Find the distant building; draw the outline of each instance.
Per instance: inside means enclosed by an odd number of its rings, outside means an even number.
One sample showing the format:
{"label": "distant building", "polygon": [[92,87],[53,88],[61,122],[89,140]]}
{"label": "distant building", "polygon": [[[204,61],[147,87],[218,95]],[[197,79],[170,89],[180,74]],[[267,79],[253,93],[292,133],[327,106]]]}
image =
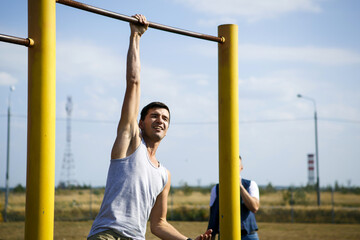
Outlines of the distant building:
{"label": "distant building", "polygon": [[308,156],[308,185],[312,185],[311,186],[315,185],[314,167],[314,154],[310,154],[306,155]]}

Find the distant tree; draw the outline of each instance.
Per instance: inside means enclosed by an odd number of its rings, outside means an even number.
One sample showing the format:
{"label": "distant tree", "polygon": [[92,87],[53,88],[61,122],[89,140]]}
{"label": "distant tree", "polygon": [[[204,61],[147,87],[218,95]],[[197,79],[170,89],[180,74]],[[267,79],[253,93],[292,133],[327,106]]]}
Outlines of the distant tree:
{"label": "distant tree", "polygon": [[297,204],[303,205],[307,205],[308,203],[308,202],[305,191],[301,188],[297,188],[299,189],[296,189],[294,196],[294,202]]}
{"label": "distant tree", "polygon": [[192,194],[193,190],[187,183],[186,181],[181,187],[182,192],[183,190],[184,195],[188,196]]}
{"label": "distant tree", "polygon": [[273,186],[271,182],[270,182],[265,186],[267,187],[260,187],[260,192],[261,194],[272,193],[276,192],[276,190],[274,186]]}
{"label": "distant tree", "polygon": [[339,185],[337,179],[335,182],[335,191],[340,191],[340,187],[341,188]]}
{"label": "distant tree", "polygon": [[304,188],[305,191],[308,192],[312,192],[316,190],[316,188],[314,184],[307,184]]}
{"label": "distant tree", "polygon": [[285,204],[296,205],[308,205],[308,200],[306,194],[306,193],[303,187],[298,188],[293,186],[289,186],[288,190],[283,191],[283,200]]}
{"label": "distant tree", "polygon": [[12,191],[12,192],[17,193],[23,193],[27,190],[20,184],[18,184]]}
{"label": "distant tree", "polygon": [[65,182],[61,181],[60,181],[57,187],[59,189],[65,189],[66,187],[66,186]]}
{"label": "distant tree", "polygon": [[271,182],[269,182],[265,189],[267,192],[271,193],[272,192],[276,192],[276,190],[273,186]]}

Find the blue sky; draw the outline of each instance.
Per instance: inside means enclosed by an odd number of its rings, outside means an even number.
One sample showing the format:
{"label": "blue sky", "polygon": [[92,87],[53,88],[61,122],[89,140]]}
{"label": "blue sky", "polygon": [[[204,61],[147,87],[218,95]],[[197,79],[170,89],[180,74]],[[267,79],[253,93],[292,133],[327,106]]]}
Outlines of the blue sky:
{"label": "blue sky", "polygon": [[[149,21],[212,35],[217,35],[217,25],[232,23],[239,25],[239,146],[244,165],[243,177],[255,180],[259,185],[305,185],[307,181],[307,154],[315,151],[313,108],[312,102],[295,97],[298,93],[316,99],[318,117],[320,180],[322,186],[333,185],[335,180],[344,185],[360,185],[360,93],[360,2],[356,0],[297,0],[289,1],[243,0],[209,1],[201,0],[105,1],[86,0],[85,3],[127,15],[138,13],[146,15]],[[129,35],[129,24],[57,4],[56,16],[57,22],[57,87],[56,166],[56,185],[62,179],[61,172],[66,140],[66,116],[65,105],[67,96],[71,95],[74,103],[72,117],[72,150],[75,162],[75,178],[80,184],[105,185],[110,154],[122,102],[125,84],[125,64]],[[217,73],[217,43],[177,35],[150,28],[141,39],[142,83],[141,107],[151,101],[158,100],[167,103],[171,109],[172,121],[168,134],[158,149],[158,159],[172,172],[172,185],[180,185],[186,182],[191,185],[207,185],[218,182]],[[27,48],[0,42],[0,187],[5,185],[7,110],[10,86],[14,85],[16,89],[11,95],[12,110],[10,164],[10,186],[26,183]],[[21,0],[4,1],[0,1],[0,33],[27,38],[27,1]]]}

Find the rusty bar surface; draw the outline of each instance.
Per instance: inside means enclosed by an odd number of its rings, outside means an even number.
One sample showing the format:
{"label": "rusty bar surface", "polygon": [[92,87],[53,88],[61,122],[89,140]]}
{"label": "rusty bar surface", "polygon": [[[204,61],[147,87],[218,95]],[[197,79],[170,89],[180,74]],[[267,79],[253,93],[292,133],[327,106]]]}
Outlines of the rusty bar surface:
{"label": "rusty bar surface", "polygon": [[13,36],[6,35],[2,34],[0,34],[0,41],[16,44],[26,46],[28,47],[32,45],[31,40],[28,38],[21,38]]}
{"label": "rusty bar surface", "polygon": [[[94,13],[112,18],[124,21],[135,23],[139,22],[136,18],[121,14],[110,11],[96,7],[85,4],[80,2],[69,0],[56,0],[56,2],[65,5],[76,8]],[[221,43],[222,43],[226,40],[222,37],[218,37],[185,30],[164,25],[152,22],[149,22],[149,27],[152,28],[165,31],[183,35],[216,42]]]}

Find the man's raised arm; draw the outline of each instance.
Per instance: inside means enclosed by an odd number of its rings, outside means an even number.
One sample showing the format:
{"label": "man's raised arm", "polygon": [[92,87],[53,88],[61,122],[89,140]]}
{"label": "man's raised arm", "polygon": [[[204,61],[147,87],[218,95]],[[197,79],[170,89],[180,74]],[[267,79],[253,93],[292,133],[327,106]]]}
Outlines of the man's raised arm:
{"label": "man's raised arm", "polygon": [[127,57],[126,80],[126,89],[119,123],[117,131],[117,136],[112,149],[111,155],[111,159],[117,159],[126,157],[133,153],[140,143],[139,130],[137,122],[137,118],[139,110],[140,98],[140,39],[142,34],[147,30],[148,25],[145,16],[136,14],[138,15],[133,16],[139,20],[139,24],[134,24],[130,23],[130,27],[131,31],[129,47]]}

